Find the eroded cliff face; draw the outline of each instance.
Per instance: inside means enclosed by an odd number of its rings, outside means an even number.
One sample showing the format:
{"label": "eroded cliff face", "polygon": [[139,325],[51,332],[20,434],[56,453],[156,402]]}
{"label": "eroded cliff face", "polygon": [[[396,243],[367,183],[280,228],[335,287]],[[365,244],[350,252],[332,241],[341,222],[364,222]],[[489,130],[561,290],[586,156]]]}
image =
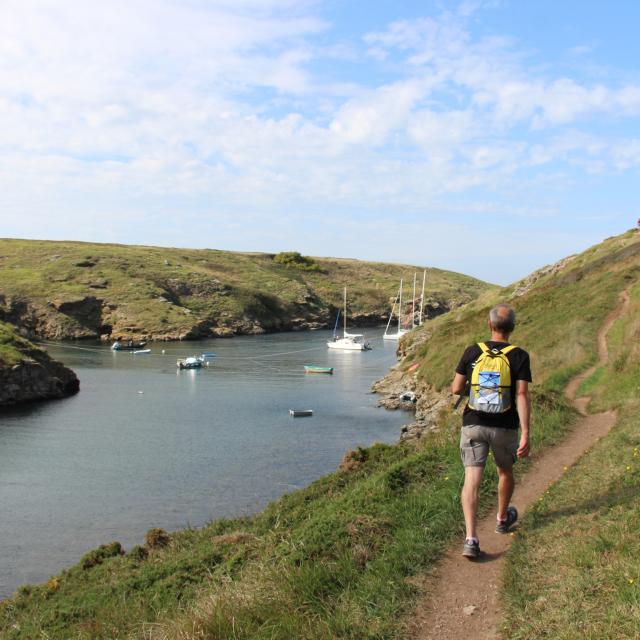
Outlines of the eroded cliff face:
{"label": "eroded cliff face", "polygon": [[[161,328],[149,326],[139,314],[118,303],[96,296],[83,296],[73,300],[61,301],[53,298],[45,302],[0,294],[0,319],[19,327],[20,334],[30,339],[61,340],[129,338],[160,341],[193,340],[240,335],[255,335],[285,331],[328,329],[333,327],[339,309],[306,300],[283,308],[269,299],[250,304],[235,316],[228,312],[203,316],[169,299],[162,299],[161,303],[174,312],[179,309],[181,318],[179,322],[168,323]],[[367,313],[351,313],[348,320],[351,328],[369,328],[384,325],[388,318],[387,314],[375,311]],[[425,318],[430,319],[448,311],[450,307],[444,299],[425,306]],[[154,311],[154,318],[164,311]]]}
{"label": "eroded cliff face", "polygon": [[74,372],[51,358],[42,351],[35,349],[24,356],[24,360],[12,366],[5,366],[0,361],[0,407],[5,407],[42,400],[63,398],[79,392],[79,380]]}

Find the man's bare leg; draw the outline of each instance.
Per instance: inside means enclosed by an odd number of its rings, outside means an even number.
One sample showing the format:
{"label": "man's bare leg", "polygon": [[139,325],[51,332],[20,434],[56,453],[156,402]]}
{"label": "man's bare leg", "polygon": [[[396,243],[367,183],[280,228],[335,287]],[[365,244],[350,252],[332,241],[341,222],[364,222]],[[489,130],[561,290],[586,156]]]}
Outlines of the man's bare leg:
{"label": "man's bare leg", "polygon": [[514,490],[515,482],[512,468],[508,469],[497,467],[498,474],[499,478],[498,483],[498,511],[497,518],[503,522],[507,517],[507,510]]}
{"label": "man's bare leg", "polygon": [[476,525],[476,518],[479,495],[480,486],[482,479],[484,467],[472,466],[467,466],[465,469],[465,479],[461,495],[461,501],[465,520],[466,530],[466,538],[477,538]]}

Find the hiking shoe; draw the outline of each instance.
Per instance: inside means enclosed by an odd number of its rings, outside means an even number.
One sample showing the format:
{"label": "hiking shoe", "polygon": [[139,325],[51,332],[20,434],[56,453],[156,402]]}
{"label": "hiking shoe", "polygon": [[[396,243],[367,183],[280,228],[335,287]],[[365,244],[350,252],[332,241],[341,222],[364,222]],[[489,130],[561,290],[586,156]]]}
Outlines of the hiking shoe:
{"label": "hiking shoe", "polygon": [[472,539],[465,539],[462,555],[470,559],[474,559],[480,556],[480,550],[479,541]]}
{"label": "hiking shoe", "polygon": [[498,533],[504,534],[508,533],[510,527],[516,522],[518,518],[518,514],[517,509],[513,506],[509,506],[507,509],[507,516],[506,520],[502,521],[498,520],[497,522],[495,531]]}

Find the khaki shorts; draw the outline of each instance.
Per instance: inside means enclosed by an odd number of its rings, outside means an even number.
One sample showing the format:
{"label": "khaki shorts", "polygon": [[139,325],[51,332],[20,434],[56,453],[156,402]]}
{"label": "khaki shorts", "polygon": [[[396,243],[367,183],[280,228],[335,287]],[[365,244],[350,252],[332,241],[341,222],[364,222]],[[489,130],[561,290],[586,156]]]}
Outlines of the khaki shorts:
{"label": "khaki shorts", "polygon": [[489,449],[492,451],[496,465],[501,468],[510,469],[517,460],[517,451],[519,444],[518,430],[512,429],[472,425],[462,427],[460,443],[461,458],[464,466],[475,466],[484,467],[487,460]]}

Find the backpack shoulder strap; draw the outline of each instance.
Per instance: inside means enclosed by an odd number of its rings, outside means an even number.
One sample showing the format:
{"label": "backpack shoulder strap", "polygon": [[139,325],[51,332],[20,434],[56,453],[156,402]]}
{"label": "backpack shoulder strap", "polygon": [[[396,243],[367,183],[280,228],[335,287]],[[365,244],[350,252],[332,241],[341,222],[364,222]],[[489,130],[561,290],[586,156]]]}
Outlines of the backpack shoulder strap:
{"label": "backpack shoulder strap", "polygon": [[517,348],[517,346],[515,345],[509,345],[500,350],[502,351],[501,352],[506,355],[508,353],[513,350]]}
{"label": "backpack shoulder strap", "polygon": [[478,344],[476,345],[481,349],[482,353],[488,353],[490,350],[487,344],[483,342],[476,343]]}

